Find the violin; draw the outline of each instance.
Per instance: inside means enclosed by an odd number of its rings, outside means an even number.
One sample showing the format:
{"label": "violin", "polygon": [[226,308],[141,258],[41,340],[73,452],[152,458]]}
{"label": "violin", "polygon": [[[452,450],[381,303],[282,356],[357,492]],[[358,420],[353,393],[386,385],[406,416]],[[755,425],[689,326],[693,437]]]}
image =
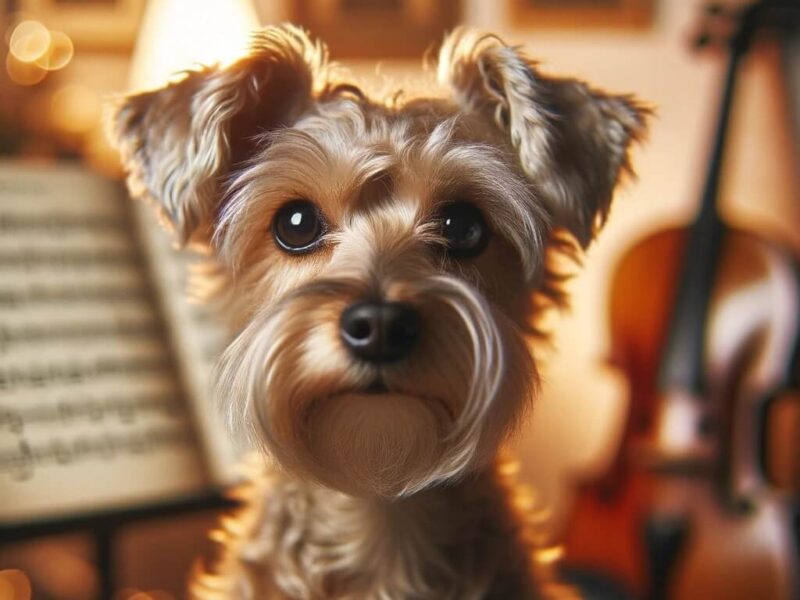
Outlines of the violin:
{"label": "violin", "polygon": [[[709,164],[698,212],[689,225],[658,231],[635,244],[621,259],[613,279],[610,304],[611,362],[625,373],[631,397],[620,444],[609,469],[598,479],[580,484],[564,540],[565,564],[586,581],[607,581],[605,597],[668,599],[792,600],[800,597],[800,540],[797,476],[772,466],[798,462],[786,453],[798,452],[772,439],[777,406],[800,399],[800,267],[790,251],[750,231],[734,228],[724,222],[718,209],[726,143],[739,66],[757,30],[777,24],[797,26],[799,3],[788,0],[763,0],[740,10],[729,46],[729,57]],[[709,19],[731,18],[716,8]]]}

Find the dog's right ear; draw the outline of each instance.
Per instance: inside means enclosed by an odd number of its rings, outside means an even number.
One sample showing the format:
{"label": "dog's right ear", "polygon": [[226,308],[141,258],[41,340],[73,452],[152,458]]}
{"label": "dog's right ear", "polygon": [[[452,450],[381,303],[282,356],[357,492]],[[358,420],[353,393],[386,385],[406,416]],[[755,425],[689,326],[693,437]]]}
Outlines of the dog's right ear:
{"label": "dog's right ear", "polygon": [[221,185],[236,165],[249,157],[253,149],[254,139],[264,132],[291,123],[311,106],[315,93],[324,83],[327,73],[327,49],[320,43],[311,41],[301,29],[288,25],[265,28],[254,36],[249,55],[226,67],[205,67],[186,73],[182,79],[157,90],[124,97],[112,105],[108,127],[113,145],[120,151],[131,195],[153,202],[182,245],[195,235],[206,237],[221,197]]}

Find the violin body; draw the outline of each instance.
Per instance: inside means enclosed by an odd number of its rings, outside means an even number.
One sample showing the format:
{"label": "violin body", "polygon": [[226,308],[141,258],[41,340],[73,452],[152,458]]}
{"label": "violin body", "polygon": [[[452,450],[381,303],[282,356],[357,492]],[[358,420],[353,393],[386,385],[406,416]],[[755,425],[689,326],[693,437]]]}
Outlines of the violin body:
{"label": "violin body", "polygon": [[798,592],[798,541],[791,503],[764,478],[765,446],[779,453],[798,451],[796,439],[767,443],[759,424],[776,391],[786,387],[797,342],[800,313],[800,279],[791,255],[747,232],[723,228],[713,283],[709,290],[702,360],[705,376],[702,394],[678,388],[670,389],[659,382],[659,370],[673,317],[674,302],[685,263],[705,258],[687,255],[687,229],[666,229],[642,240],[622,258],[613,282],[610,312],[612,364],[624,371],[630,386],[628,413],[619,448],[608,471],[599,479],[580,486],[564,542],[568,564],[610,576],[637,597],[680,599],[792,600]]}

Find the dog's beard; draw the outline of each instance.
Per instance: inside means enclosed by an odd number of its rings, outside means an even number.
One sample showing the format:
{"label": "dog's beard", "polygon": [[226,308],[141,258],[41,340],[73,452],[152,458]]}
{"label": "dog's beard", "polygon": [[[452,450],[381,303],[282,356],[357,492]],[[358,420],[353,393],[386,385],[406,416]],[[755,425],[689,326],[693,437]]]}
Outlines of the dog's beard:
{"label": "dog's beard", "polygon": [[231,426],[276,458],[288,470],[349,494],[392,496],[408,495],[440,481],[456,478],[488,459],[527,402],[535,376],[532,361],[517,327],[497,311],[493,311],[477,291],[461,279],[438,275],[395,286],[422,311],[423,331],[414,351],[404,360],[378,366],[354,360],[338,339],[339,315],[348,303],[364,295],[363,283],[341,279],[319,280],[296,290],[255,317],[223,354],[217,379],[217,397],[224,402]]}
{"label": "dog's beard", "polygon": [[441,453],[440,440],[444,433],[441,421],[426,400],[419,397],[393,393],[380,394],[348,393],[330,397],[314,403],[307,420],[307,435],[308,451],[318,465],[318,477],[324,483],[350,493],[361,494],[373,492],[382,495],[394,495],[400,488],[424,478]]}

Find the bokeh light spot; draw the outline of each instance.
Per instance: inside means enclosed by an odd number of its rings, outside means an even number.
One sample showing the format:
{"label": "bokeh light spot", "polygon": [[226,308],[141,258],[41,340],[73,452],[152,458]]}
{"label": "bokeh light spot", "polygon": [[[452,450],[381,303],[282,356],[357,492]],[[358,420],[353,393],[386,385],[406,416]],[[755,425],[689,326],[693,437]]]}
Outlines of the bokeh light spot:
{"label": "bokeh light spot", "polygon": [[6,57],[6,68],[10,79],[15,83],[25,86],[35,85],[43,80],[47,74],[47,70],[43,69],[35,63],[24,62],[17,59],[13,54],[9,53]]}
{"label": "bokeh light spot", "polygon": [[21,21],[14,29],[9,40],[9,46],[10,52],[18,61],[28,63],[36,61],[46,54],[50,46],[51,40],[51,36],[50,32],[41,22],[32,20]]}
{"label": "bokeh light spot", "polygon": [[45,53],[35,61],[38,66],[50,71],[55,71],[64,68],[72,59],[74,52],[74,48],[72,40],[65,33],[58,31],[50,31],[51,38],[50,45]]}

